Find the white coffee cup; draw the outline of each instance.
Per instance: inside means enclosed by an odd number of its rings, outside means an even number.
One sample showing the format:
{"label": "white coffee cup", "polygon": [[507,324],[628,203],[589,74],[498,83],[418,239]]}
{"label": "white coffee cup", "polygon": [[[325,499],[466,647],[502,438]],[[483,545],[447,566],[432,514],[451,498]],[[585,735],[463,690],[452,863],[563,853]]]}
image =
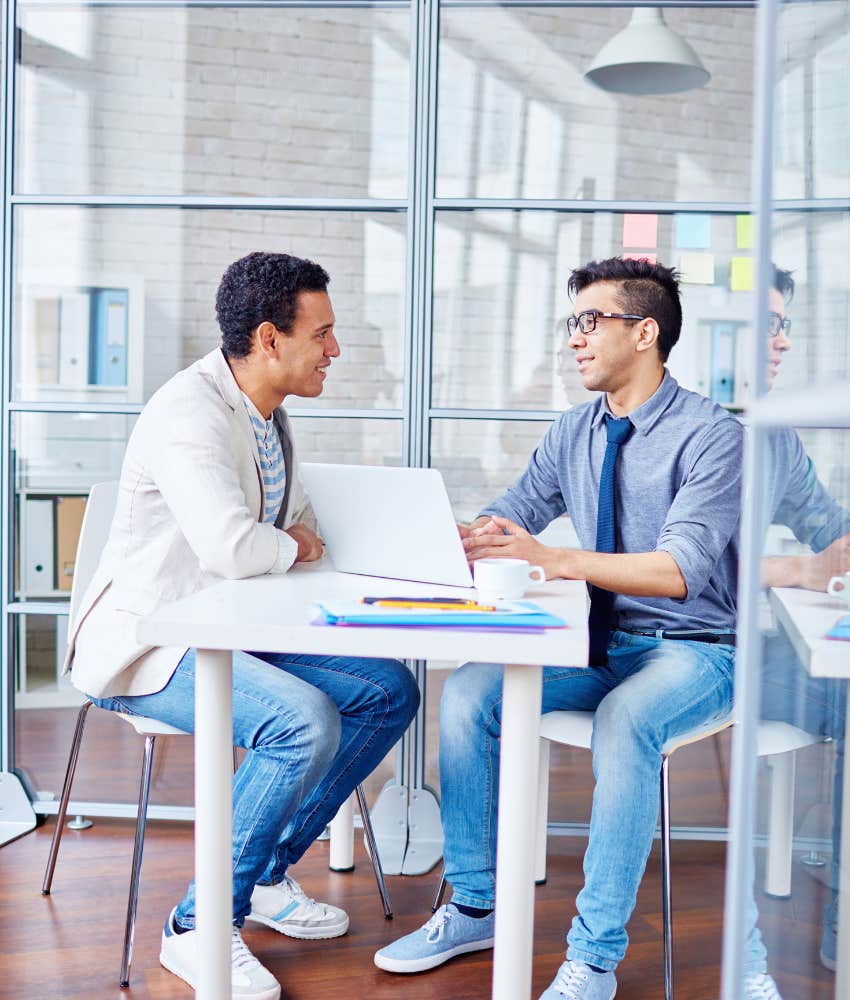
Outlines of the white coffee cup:
{"label": "white coffee cup", "polygon": [[475,586],[479,599],[486,601],[501,600],[517,600],[525,594],[530,582],[545,582],[546,576],[542,567],[530,565],[528,561],[514,558],[484,558],[474,562],[473,567]]}
{"label": "white coffee cup", "polygon": [[827,589],[829,595],[840,599],[849,604],[850,604],[850,570],[839,576],[832,577],[829,582]]}

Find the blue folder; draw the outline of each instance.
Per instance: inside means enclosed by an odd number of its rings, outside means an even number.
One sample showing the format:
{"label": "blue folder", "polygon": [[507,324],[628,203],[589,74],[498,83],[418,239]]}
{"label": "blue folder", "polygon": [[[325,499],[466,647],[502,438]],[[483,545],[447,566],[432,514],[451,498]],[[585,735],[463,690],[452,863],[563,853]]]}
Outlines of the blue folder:
{"label": "blue folder", "polygon": [[467,609],[453,610],[418,608],[392,608],[364,605],[355,601],[317,602],[322,624],[335,625],[466,627],[491,627],[503,630],[513,628],[562,628],[567,626],[564,620],[547,612],[531,601],[503,602],[495,611],[479,611]]}

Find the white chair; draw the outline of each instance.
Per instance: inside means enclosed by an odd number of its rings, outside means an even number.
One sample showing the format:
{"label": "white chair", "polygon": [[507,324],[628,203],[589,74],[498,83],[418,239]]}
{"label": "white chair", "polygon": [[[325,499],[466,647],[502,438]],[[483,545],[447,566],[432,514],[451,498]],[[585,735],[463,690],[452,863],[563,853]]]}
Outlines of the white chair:
{"label": "white chair", "polygon": [[[795,750],[820,741],[816,737],[784,722],[761,722],[758,731],[758,755],[765,757],[772,772],[765,891],[776,896],[790,895],[792,853]],[[547,837],[550,746],[552,742],[590,750],[594,712],[585,711],[556,711],[541,716],[541,728],[535,878],[539,883],[546,878],[546,841]],[[673,1000],[673,946],[670,853],[669,758],[675,750],[720,732],[732,725],[732,718],[698,727],[666,743],[662,750],[662,764],[660,777],[663,919],[665,988],[665,1000]]]}
{"label": "white chair", "polygon": [[[123,720],[145,738],[144,752],[140,784],[135,838],[119,984],[123,988],[129,986],[129,980],[149,793],[155,742],[158,736],[190,736],[183,731],[151,718],[114,712],[110,714]],[[90,492],[82,525],[75,565],[69,611],[69,623],[74,620],[77,607],[95,570],[107,538],[118,496],[118,482],[95,484]],[[57,858],[87,715],[93,703],[87,699],[78,714],[58,809],[56,822],[42,886],[42,895],[50,895]],[[362,785],[356,789],[369,856],[372,863],[386,919],[392,919],[392,911]],[[337,837],[343,836],[342,847],[331,844],[332,857],[346,857],[349,851],[345,842],[347,831],[353,830],[350,799],[339,812],[344,816],[341,826],[337,823]],[[236,766],[236,755],[234,749],[234,771]]]}

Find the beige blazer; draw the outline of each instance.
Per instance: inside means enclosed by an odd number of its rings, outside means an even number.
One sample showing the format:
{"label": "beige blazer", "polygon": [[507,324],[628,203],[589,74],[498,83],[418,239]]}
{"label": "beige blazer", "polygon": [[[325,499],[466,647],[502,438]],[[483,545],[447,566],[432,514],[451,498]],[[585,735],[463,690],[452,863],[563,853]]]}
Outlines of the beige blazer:
{"label": "beige blazer", "polygon": [[131,433],[121,472],[117,505],[104,553],[69,628],[69,649],[65,664],[75,687],[97,697],[154,693],[165,686],[186,650],[178,647],[151,647],[139,644],[135,635],[138,619],[166,602],[186,597],[219,581],[287,571],[295,560],[298,545],[283,529],[301,521],[315,530],[316,520],[299,479],[289,420],[282,406],[274,414],[283,435],[287,488],[276,525],[260,523],[264,497],[256,440],[241,392],[219,348],[169,380],[147,403]]}

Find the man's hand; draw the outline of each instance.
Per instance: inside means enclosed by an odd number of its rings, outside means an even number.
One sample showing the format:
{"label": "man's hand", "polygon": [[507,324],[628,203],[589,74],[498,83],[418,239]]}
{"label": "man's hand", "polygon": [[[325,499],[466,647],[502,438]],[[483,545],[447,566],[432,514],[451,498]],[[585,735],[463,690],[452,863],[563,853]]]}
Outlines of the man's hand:
{"label": "man's hand", "polygon": [[[457,524],[458,532],[462,540],[468,538],[475,530],[483,527],[491,523],[491,518],[486,515],[478,517],[468,525],[462,524]],[[501,531],[494,528],[493,531]]]}
{"label": "man's hand", "polygon": [[323,554],[323,544],[318,535],[305,525],[299,523],[291,526],[285,531],[296,541],[298,548],[295,562],[306,562],[318,560]]}
{"label": "man's hand", "polygon": [[820,553],[802,556],[767,557],[762,560],[762,585],[766,587],[800,587],[816,591],[825,591],[831,577],[850,570],[850,533],[838,538]]}
{"label": "man's hand", "polygon": [[557,576],[557,563],[559,551],[539,542],[524,529],[508,519],[494,516],[480,526],[471,528],[463,539],[463,544],[469,563],[484,558],[499,557],[523,559],[534,565],[539,565],[545,570],[547,579]]}

